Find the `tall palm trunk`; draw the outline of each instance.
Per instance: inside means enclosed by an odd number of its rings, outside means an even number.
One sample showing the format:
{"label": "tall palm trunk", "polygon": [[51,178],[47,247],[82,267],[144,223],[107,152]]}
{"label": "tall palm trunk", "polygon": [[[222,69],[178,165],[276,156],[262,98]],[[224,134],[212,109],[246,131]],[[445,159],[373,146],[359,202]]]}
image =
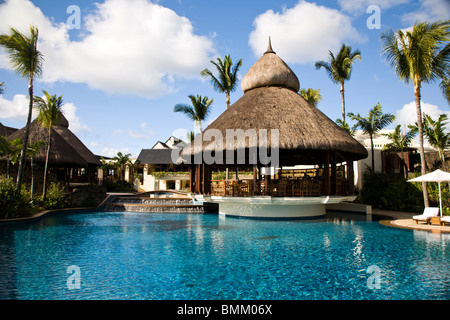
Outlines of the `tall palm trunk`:
{"label": "tall palm trunk", "polygon": [[[414,80],[414,92],[416,108],[416,112],[418,128],[419,144],[419,150],[421,161],[421,173],[422,175],[426,174],[426,165],[424,149],[423,130],[422,116],[421,105],[421,86],[420,79],[416,76]],[[429,202],[428,195],[427,186],[426,182],[422,182],[424,202],[425,207],[429,207]]]}
{"label": "tall palm trunk", "polygon": [[28,141],[30,129],[32,115],[33,103],[33,75],[34,74],[30,73],[29,78],[29,83],[28,87],[29,95],[29,107],[27,120],[22,148],[20,158],[16,186],[19,193],[21,188],[22,183],[26,157],[26,153]]}
{"label": "tall palm trunk", "polygon": [[230,106],[230,90],[227,90],[226,95],[226,103],[228,109]]}
{"label": "tall palm trunk", "polygon": [[371,148],[372,166],[372,170],[374,174],[375,172],[375,168],[374,153],[374,149],[373,136],[374,135],[370,134]]}
{"label": "tall palm trunk", "polygon": [[46,200],[47,186],[48,167],[50,153],[51,145],[51,129],[50,127],[49,132],[48,146],[47,150],[45,166],[44,172],[43,191],[43,195],[42,197],[44,201]]}
{"label": "tall palm trunk", "polygon": [[341,84],[341,88],[340,90],[342,101],[342,120],[344,124],[345,122],[345,105],[344,88],[344,83],[343,81],[339,84]]}

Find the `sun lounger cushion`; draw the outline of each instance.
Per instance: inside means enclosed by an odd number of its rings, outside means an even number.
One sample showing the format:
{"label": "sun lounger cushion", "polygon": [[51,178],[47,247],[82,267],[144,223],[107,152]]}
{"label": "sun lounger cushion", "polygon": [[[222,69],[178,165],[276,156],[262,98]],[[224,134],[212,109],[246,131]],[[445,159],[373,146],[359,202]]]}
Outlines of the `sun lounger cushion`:
{"label": "sun lounger cushion", "polygon": [[435,207],[426,207],[422,215],[413,216],[413,219],[416,220],[427,220],[431,217],[437,217],[439,214],[439,208]]}

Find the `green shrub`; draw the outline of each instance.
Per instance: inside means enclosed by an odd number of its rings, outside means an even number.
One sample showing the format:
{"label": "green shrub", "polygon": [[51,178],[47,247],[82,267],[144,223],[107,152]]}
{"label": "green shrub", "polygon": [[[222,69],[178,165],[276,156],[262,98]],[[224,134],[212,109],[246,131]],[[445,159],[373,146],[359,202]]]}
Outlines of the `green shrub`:
{"label": "green shrub", "polygon": [[66,199],[64,186],[62,186],[58,183],[51,183],[49,187],[47,189],[47,194],[45,202],[44,200],[43,206],[47,209],[60,209],[66,207]]}
{"label": "green shrub", "polygon": [[387,210],[413,212],[422,212],[424,207],[423,202],[423,196],[422,192],[415,184],[407,182],[408,181],[401,176],[389,175],[370,171],[372,170],[366,170],[363,176],[363,186],[360,193],[360,198],[362,203],[371,205],[375,208]]}
{"label": "green shrub", "polygon": [[10,179],[0,179],[0,218],[3,219],[26,217],[32,215],[34,208],[30,200],[31,196],[24,186],[18,193],[14,182]]}
{"label": "green shrub", "polygon": [[123,180],[115,181],[109,180],[105,180],[104,179],[103,184],[106,188],[107,193],[108,192],[123,191],[134,191],[134,187],[133,184]]}

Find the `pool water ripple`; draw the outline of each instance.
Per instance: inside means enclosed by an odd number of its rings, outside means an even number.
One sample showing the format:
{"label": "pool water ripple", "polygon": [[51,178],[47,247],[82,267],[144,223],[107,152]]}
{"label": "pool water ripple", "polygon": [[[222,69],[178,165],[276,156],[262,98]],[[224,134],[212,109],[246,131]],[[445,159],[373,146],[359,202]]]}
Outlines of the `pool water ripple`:
{"label": "pool water ripple", "polygon": [[[317,299],[450,299],[450,238],[445,234],[438,235],[425,232],[388,228],[376,222],[337,220],[327,220],[316,222],[265,221],[228,218],[216,215],[103,212],[75,213],[49,217],[35,223],[0,228],[0,299]],[[79,266],[81,276],[80,289],[69,290],[67,267],[72,265]],[[379,289],[371,289],[368,284],[374,275],[379,279]],[[369,266],[377,266],[379,274],[367,273]]]}

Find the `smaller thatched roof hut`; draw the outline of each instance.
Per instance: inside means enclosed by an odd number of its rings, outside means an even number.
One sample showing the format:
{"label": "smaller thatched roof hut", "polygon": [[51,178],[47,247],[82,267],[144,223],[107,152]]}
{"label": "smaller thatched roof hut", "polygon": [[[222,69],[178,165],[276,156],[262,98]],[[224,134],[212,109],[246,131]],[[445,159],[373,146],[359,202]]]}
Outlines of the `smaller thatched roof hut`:
{"label": "smaller thatched roof hut", "polygon": [[9,136],[18,130],[17,128],[13,128],[8,126],[4,126],[1,122],[0,124],[0,136],[8,137]]}
{"label": "smaller thatched roof hut", "polygon": [[[66,118],[63,115],[60,125],[54,127],[52,134],[52,145],[49,160],[50,165],[78,165],[82,166],[95,165],[101,165],[101,163],[95,155],[69,130],[69,124]],[[40,125],[36,119],[31,123],[29,137],[29,143],[34,143],[40,140],[46,142],[48,141],[48,130]],[[25,132],[25,127],[18,130],[8,137],[8,141],[12,141],[18,138],[23,139]],[[39,162],[44,162],[46,158],[46,148],[42,148],[38,154],[34,157],[34,161]]]}

